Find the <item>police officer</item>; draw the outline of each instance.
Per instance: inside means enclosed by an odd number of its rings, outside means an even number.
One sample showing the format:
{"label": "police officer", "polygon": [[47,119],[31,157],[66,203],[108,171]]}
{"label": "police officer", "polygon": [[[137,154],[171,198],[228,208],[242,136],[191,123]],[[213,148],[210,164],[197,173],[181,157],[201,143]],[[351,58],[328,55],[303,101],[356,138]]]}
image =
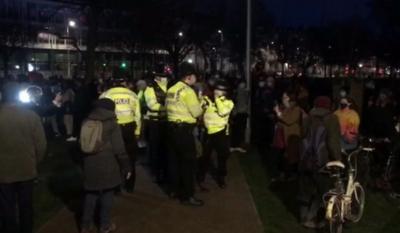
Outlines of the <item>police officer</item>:
{"label": "police officer", "polygon": [[170,180],[171,184],[170,191],[170,197],[179,198],[183,205],[200,206],[204,205],[203,201],[194,197],[195,172],[196,154],[195,141],[193,133],[197,118],[201,116],[203,112],[198,98],[192,87],[196,82],[196,73],[194,67],[187,63],[183,63],[179,68],[181,80],[168,89],[166,102],[168,125],[168,145],[170,149],[169,156],[169,160]]}
{"label": "police officer", "polygon": [[225,188],[226,185],[225,178],[227,174],[227,160],[230,154],[229,145],[229,128],[228,123],[230,114],[234,107],[233,101],[227,98],[228,87],[226,83],[221,82],[215,86],[213,100],[205,96],[203,100],[205,109],[204,118],[204,123],[207,133],[203,149],[203,154],[199,161],[199,170],[197,176],[200,188],[204,190],[207,190],[203,183],[207,172],[208,172],[211,161],[211,153],[215,150],[217,154],[217,170],[215,176],[217,183],[220,188]]}
{"label": "police officer", "polygon": [[140,105],[139,100],[137,96],[134,92],[127,88],[127,82],[124,80],[117,80],[114,87],[108,90],[101,95],[100,98],[108,98],[114,101],[116,105],[116,109],[117,121],[121,128],[122,134],[126,148],[128,154],[130,158],[132,168],[132,174],[130,177],[126,177],[125,188],[127,192],[133,192],[136,178],[135,165],[136,160],[135,155],[136,142],[136,138],[139,137],[141,130],[141,118]]}
{"label": "police officer", "polygon": [[167,174],[167,166],[166,143],[165,139],[167,138],[166,133],[167,129],[166,118],[166,110],[165,105],[168,81],[167,67],[162,64],[158,64],[152,73],[154,79],[149,82],[147,87],[144,92],[144,98],[147,109],[147,124],[149,148],[149,156],[153,175],[156,182],[160,184],[164,182]]}

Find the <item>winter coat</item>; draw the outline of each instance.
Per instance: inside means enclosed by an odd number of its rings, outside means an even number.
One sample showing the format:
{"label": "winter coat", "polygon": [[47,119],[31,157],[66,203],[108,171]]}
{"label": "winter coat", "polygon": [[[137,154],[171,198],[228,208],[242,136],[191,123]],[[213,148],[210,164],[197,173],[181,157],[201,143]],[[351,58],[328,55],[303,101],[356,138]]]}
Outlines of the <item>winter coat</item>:
{"label": "winter coat", "polygon": [[284,140],[286,147],[286,159],[290,164],[298,162],[299,158],[299,154],[302,122],[303,112],[301,108],[296,106],[285,109],[282,113],[282,115],[280,118],[280,124],[282,125],[283,129]]}
{"label": "winter coat", "polygon": [[45,154],[47,143],[43,127],[39,116],[35,113],[20,106],[8,104],[1,104],[0,107],[0,183],[11,183],[32,180],[37,176],[37,165],[44,156]]}
{"label": "winter coat", "polygon": [[342,156],[341,155],[341,133],[339,121],[336,115],[335,115],[329,110],[321,108],[315,108],[310,111],[309,116],[303,123],[303,129],[304,137],[307,136],[308,129],[311,122],[312,117],[319,117],[324,119],[324,123],[327,133],[327,143],[326,141],[327,147],[328,155],[324,156],[331,161],[340,161]]}
{"label": "winter coat", "polygon": [[103,125],[103,133],[102,137],[104,145],[98,153],[87,155],[86,154],[83,161],[84,163],[84,188],[89,191],[96,191],[110,189],[114,188],[121,184],[121,174],[127,174],[129,171],[129,159],[128,159],[120,128],[117,122],[115,112],[104,109],[98,108],[89,114],[89,119],[102,121]]}

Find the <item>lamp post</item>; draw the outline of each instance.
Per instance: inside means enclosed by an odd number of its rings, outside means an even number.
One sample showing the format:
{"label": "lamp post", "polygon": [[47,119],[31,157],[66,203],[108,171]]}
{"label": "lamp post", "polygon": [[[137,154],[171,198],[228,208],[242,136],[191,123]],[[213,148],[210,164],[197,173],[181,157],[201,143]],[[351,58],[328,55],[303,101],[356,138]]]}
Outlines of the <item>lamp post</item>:
{"label": "lamp post", "polygon": [[249,89],[248,112],[249,116],[247,121],[246,130],[246,142],[249,143],[251,138],[251,115],[252,110],[251,105],[251,88],[252,84],[251,83],[251,37],[252,28],[251,30],[252,16],[252,9],[251,11],[252,4],[251,0],[247,0],[247,9],[246,30],[246,46],[245,75],[247,83],[247,88]]}
{"label": "lamp post", "polygon": [[[71,66],[70,55],[70,51],[69,44],[68,46],[65,39],[65,44],[67,48],[67,78],[71,78]],[[72,20],[69,20],[67,26],[67,37],[69,40],[70,34],[70,28],[75,28],[76,26],[76,21]]]}
{"label": "lamp post", "polygon": [[218,32],[219,35],[220,33],[220,72],[224,71],[223,70],[223,47],[224,35],[222,30],[220,29],[216,32]]}

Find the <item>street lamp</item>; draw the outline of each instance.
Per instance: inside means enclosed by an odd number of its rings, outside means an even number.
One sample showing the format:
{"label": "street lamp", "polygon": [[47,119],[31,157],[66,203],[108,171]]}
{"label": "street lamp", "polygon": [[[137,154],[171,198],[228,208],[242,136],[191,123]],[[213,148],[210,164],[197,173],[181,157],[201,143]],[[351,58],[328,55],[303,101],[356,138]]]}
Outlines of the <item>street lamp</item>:
{"label": "street lamp", "polygon": [[179,37],[183,37],[184,33],[183,35],[183,32],[179,32],[178,35]]}
{"label": "street lamp", "polygon": [[76,21],[72,20],[68,20],[70,21],[68,23],[69,27],[74,28],[76,27]]}
{"label": "street lamp", "polygon": [[220,50],[220,70],[222,73],[223,65],[223,56],[222,51],[224,39],[224,35],[222,30],[220,29],[216,32],[218,32],[219,35],[220,33],[220,45],[221,49]]}
{"label": "street lamp", "polygon": [[[65,44],[67,48],[67,77],[70,78],[71,76],[71,69],[70,54],[70,50],[69,45],[68,47],[65,39]],[[68,19],[67,30],[67,37],[69,40],[70,34],[69,29],[72,28],[76,28],[77,26],[77,24],[75,20],[70,19],[69,21]]]}

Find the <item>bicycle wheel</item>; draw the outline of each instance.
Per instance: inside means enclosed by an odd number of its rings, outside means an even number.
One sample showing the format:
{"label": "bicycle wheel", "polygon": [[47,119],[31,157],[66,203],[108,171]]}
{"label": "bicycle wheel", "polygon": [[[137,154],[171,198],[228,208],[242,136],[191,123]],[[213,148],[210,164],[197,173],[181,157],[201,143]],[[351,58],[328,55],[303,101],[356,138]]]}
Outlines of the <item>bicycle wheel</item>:
{"label": "bicycle wheel", "polygon": [[355,222],[359,222],[362,217],[364,209],[365,203],[365,193],[363,188],[357,181],[354,185],[354,190],[352,194],[351,195],[351,201],[348,212],[346,218],[351,221],[357,223]]}
{"label": "bicycle wheel", "polygon": [[342,213],[342,207],[341,200],[336,197],[332,197],[329,201],[327,208],[327,210],[326,217],[329,223],[329,227],[330,233],[342,233],[343,226]]}

